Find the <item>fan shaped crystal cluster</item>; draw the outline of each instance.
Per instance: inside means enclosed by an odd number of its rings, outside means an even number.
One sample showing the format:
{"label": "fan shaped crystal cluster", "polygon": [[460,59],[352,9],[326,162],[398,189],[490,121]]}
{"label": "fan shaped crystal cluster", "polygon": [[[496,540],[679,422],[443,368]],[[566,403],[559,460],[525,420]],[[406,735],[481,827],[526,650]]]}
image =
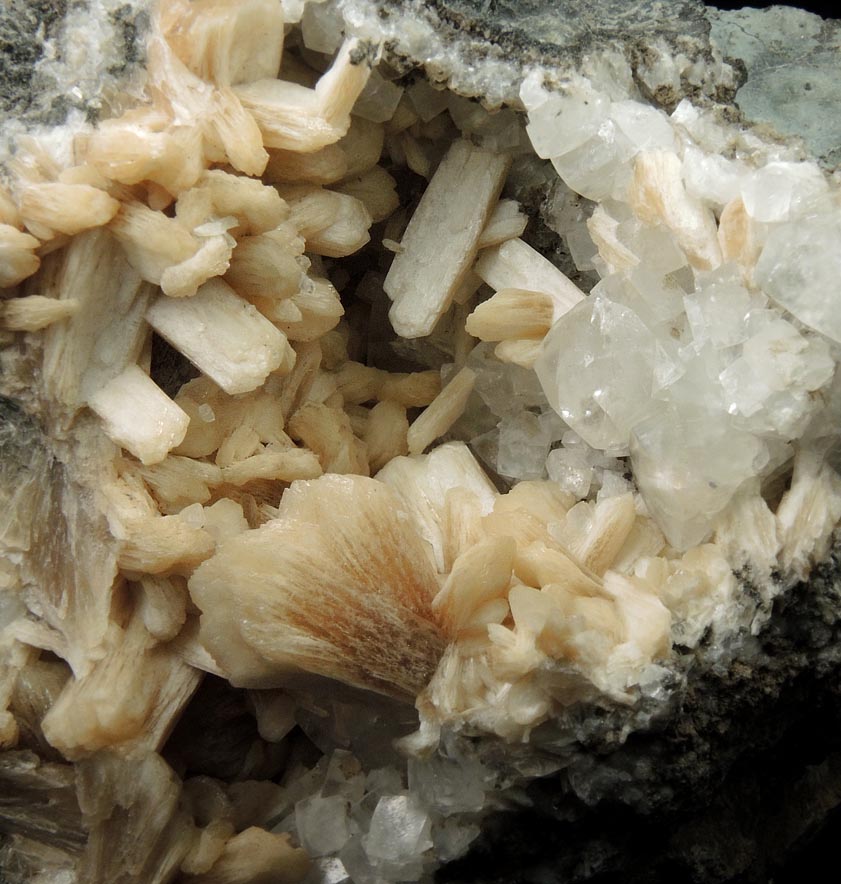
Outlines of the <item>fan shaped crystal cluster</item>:
{"label": "fan shaped crystal cluster", "polygon": [[[364,3],[168,0],[152,10],[144,73],[105,119],[18,138],[0,194],[0,331],[4,420],[0,531],[0,788],[14,813],[3,861],[24,880],[67,882],[375,882],[427,880],[437,866],[466,852],[483,818],[522,777],[562,766],[545,747],[575,740],[572,720],[592,710],[665,705],[680,681],[676,647],[712,661],[736,635],[761,632],[772,602],[827,556],[841,513],[841,482],[832,466],[841,407],[841,193],[836,180],[795,146],[729,122],[710,101],[650,104],[623,58],[571,73],[536,64],[522,70],[510,107],[451,92],[432,58],[400,59],[379,16]],[[255,724],[228,773],[197,763],[182,733],[206,695],[227,681]],[[209,714],[202,728],[225,731]],[[675,75],[694,76],[689,59]]]}

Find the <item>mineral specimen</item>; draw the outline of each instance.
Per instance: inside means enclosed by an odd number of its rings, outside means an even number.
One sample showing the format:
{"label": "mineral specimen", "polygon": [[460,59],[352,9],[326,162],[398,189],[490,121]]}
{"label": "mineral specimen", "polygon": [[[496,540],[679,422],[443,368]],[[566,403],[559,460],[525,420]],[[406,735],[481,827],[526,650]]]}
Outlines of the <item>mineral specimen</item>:
{"label": "mineral specimen", "polygon": [[[734,675],[752,666],[773,682],[775,649],[783,647],[792,672],[834,673],[841,655],[832,572],[841,504],[837,457],[841,328],[835,295],[841,234],[838,181],[797,143],[737,117],[741,67],[707,39],[703,10],[694,2],[499,6],[492,21],[473,2],[388,4],[369,0],[165,0],[151,7],[92,3],[93,21],[133,22],[132,64],[95,88],[114,43],[79,70],[76,111],[26,135],[41,102],[15,103],[0,193],[0,496],[0,825],[4,874],[13,882],[422,882],[497,825],[490,812],[525,804],[586,827],[585,805],[613,801],[649,813],[715,781],[716,765],[673,760],[716,729],[702,685],[732,678],[732,709],[751,690]],[[31,78],[72,67],[81,6],[43,19],[44,52]],[[488,873],[484,880],[581,880],[617,865],[597,848],[578,868]],[[798,646],[778,619],[803,607],[820,627]],[[741,18],[713,14],[714,32],[729,47]],[[694,880],[719,880],[698,861]],[[813,38],[824,26],[799,18]]]}

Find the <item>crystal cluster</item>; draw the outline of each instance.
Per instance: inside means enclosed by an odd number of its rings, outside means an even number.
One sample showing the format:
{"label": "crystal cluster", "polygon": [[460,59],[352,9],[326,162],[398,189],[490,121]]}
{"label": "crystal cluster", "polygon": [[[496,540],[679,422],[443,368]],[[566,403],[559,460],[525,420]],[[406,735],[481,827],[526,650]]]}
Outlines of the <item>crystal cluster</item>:
{"label": "crystal cluster", "polygon": [[[826,179],[815,163],[770,159],[757,166],[706,154],[692,111],[680,105],[671,116],[635,100],[613,100],[590,81],[573,83],[563,92],[549,92],[534,74],[523,83],[521,97],[529,113],[528,133],[538,154],[549,159],[568,188],[598,203],[585,224],[597,253],[591,262],[601,277],[587,299],[559,318],[545,338],[535,368],[550,405],[586,443],[610,456],[630,456],[635,479],[648,508],[674,547],[685,549],[708,538],[717,518],[745,482],[770,475],[791,456],[791,443],[811,435],[835,371],[838,310],[832,295],[833,256],[839,254],[839,211]],[[566,461],[553,452],[553,464]]]}
{"label": "crystal cluster", "polygon": [[[21,868],[72,884],[186,881],[201,884],[427,882],[437,866],[466,852],[490,808],[522,799],[522,779],[559,769],[582,738],[616,717],[619,740],[672,704],[688,664],[717,663],[739,637],[761,631],[774,601],[827,555],[841,517],[841,479],[832,467],[841,397],[836,281],[841,228],[837,185],[813,164],[682,100],[670,114],[645,102],[635,82],[654,92],[659,77],[706,88],[704,69],[679,56],[636,71],[608,51],[564,79],[541,67],[511,74],[511,61],[488,61],[480,75],[509,72],[477,102],[445,89],[427,17],[407,22],[402,39],[382,7],[362,1],[168,0],[151,15],[145,82],[106,119],[20,141],[0,188],[0,410],[10,429],[0,424],[0,790],[18,818],[9,850]],[[408,69],[410,55],[426,59],[426,71]]]}

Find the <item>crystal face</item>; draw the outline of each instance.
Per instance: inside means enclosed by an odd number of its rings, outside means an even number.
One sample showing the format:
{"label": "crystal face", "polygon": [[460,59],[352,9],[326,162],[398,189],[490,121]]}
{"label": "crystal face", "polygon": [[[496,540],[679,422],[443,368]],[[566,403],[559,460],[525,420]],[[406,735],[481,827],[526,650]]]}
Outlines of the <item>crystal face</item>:
{"label": "crystal face", "polygon": [[[555,773],[586,804],[612,793],[610,753],[594,755],[680,710],[697,673],[718,672],[755,646],[776,606],[829,555],[841,518],[841,480],[836,472],[839,415],[839,182],[799,147],[732,120],[739,73],[708,39],[697,3],[566,3],[569,21],[533,0],[520,4],[522,21],[565,54],[525,52],[510,28],[514,4],[451,3],[453,15],[480,8],[498,24],[456,34],[437,4],[279,0],[201,3],[173,0],[133,17],[145,76],[107,87],[97,120],[89,92],[114,53],[86,60],[74,110],[63,124],[14,140],[0,192],[0,777],[15,836],[0,852],[33,880],[255,882],[358,884],[431,880],[437,868],[469,851],[491,811],[520,803],[531,778]],[[47,46],[32,75],[38,83],[63,71],[69,58]],[[84,10],[68,10],[64,40],[80,39]],[[644,761],[632,775],[617,767],[635,802]],[[128,20],[122,5],[102,32]]]}
{"label": "crystal face", "polygon": [[778,304],[789,311],[802,322],[825,335],[837,343],[841,341],[841,316],[838,309],[838,273],[841,268],[839,256],[841,245],[841,216],[836,212],[829,211],[821,214],[807,216],[780,226],[769,234],[756,268],[756,280]]}
{"label": "crystal face", "polygon": [[654,366],[656,355],[656,340],[632,310],[595,294],[560,319],[547,336],[535,367],[550,403],[569,426],[593,447],[609,450],[620,450],[627,447],[628,435],[652,394]]}

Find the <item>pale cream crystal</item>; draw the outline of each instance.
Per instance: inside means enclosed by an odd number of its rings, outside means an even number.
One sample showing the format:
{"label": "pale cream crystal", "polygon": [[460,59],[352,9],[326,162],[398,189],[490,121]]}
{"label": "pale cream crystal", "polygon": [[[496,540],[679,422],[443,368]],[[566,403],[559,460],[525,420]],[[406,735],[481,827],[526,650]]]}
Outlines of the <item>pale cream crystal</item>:
{"label": "pale cream crystal", "polygon": [[400,253],[394,258],[383,288],[394,303],[389,315],[396,332],[403,337],[411,338],[430,334],[437,321],[450,305],[461,277],[473,262],[483,228],[499,195],[510,160],[476,148],[461,139],[453,144],[432,179],[403,237]]}
{"label": "pale cream crystal", "polygon": [[138,366],[130,366],[89,398],[89,407],[102,419],[104,432],[113,440],[131,452],[144,464],[158,463],[165,458],[168,452],[180,444],[186,434],[189,417],[161,391],[159,387]]}
{"label": "pale cream crystal", "polygon": [[[173,300],[161,295],[148,309],[146,315],[149,322],[157,331],[230,394],[248,392],[259,386],[271,372],[279,369],[289,371],[294,363],[294,355],[284,334],[259,314],[255,308],[242,301],[228,285],[220,280],[210,280],[203,285],[193,298]],[[194,332],[197,328],[203,333],[200,339]]]}

